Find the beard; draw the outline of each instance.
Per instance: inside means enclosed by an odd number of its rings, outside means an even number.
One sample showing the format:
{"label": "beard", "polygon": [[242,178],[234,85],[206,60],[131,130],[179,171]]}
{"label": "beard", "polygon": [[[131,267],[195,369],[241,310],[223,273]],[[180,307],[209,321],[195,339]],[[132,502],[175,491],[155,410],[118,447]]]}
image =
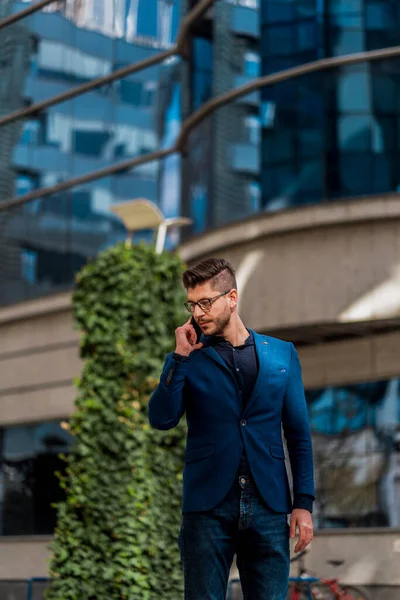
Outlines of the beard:
{"label": "beard", "polygon": [[211,331],[207,333],[207,335],[216,336],[222,336],[225,330],[229,324],[231,317],[231,312],[221,315],[213,319]]}

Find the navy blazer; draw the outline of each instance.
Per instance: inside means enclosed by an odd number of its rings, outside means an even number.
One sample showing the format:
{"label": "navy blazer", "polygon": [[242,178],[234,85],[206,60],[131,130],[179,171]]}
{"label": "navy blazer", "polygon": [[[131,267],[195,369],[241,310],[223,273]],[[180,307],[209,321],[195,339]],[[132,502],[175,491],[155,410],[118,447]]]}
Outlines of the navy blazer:
{"label": "navy blazer", "polygon": [[227,494],[236,477],[242,452],[245,448],[253,477],[264,500],[274,511],[290,513],[293,508],[285,463],[285,456],[282,441],[282,426],[287,443],[293,479],[294,494],[314,495],[312,443],[299,359],[293,344],[275,338],[253,333],[259,364],[259,373],[251,398],[243,409],[235,377],[213,347],[206,344],[199,350],[193,351],[188,360],[180,362],[174,359],[172,353],[167,356],[159,384],[149,401],[149,422],[155,429],[168,430],[176,426],[186,411],[188,429],[185,457],[183,500],[183,512],[207,511],[217,505]]}

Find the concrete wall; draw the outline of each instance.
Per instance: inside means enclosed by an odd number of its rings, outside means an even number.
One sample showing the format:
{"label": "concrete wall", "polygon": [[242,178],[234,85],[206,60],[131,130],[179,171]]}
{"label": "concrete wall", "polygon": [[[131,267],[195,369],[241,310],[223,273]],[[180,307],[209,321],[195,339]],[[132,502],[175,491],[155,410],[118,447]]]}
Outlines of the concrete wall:
{"label": "concrete wall", "polygon": [[380,380],[398,377],[400,373],[400,331],[396,331],[377,335],[369,335],[359,338],[343,340],[299,347],[299,354],[303,370],[304,387],[313,388]]}
{"label": "concrete wall", "polygon": [[0,424],[24,423],[49,419],[65,418],[73,409],[74,391],[71,379],[80,374],[81,366],[78,354],[78,333],[73,331],[70,294],[63,294],[40,300],[31,301],[0,309]]}
{"label": "concrete wall", "polygon": [[[326,577],[338,577],[346,583],[360,585],[368,585],[375,584],[400,586],[400,571],[399,567],[400,555],[400,531],[364,529],[358,531],[340,530],[331,532],[327,531],[317,534],[311,545],[311,551],[306,560],[306,568]],[[329,565],[327,561],[333,559],[345,561],[343,565],[337,568]],[[296,576],[297,572],[294,564],[291,575]]]}
{"label": "concrete wall", "polygon": [[328,323],[345,323],[351,321],[386,319],[400,316],[400,204],[397,197],[388,196],[317,205],[270,214],[265,213],[243,222],[235,223],[193,239],[182,246],[181,255],[189,263],[211,256],[222,256],[231,261],[237,271],[239,290],[241,294],[240,311],[247,324],[257,330],[264,331],[309,325],[316,328]]}

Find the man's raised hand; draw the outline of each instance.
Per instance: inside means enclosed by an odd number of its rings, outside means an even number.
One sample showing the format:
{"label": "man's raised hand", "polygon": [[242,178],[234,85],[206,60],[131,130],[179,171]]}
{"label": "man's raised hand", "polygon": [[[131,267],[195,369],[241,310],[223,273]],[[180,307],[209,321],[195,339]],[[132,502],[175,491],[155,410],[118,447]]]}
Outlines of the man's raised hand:
{"label": "man's raised hand", "polygon": [[188,321],[184,325],[179,327],[175,330],[176,342],[176,347],[175,351],[176,353],[184,356],[188,356],[195,350],[202,348],[203,344],[202,342],[196,343],[197,338],[195,329],[191,323],[191,316]]}

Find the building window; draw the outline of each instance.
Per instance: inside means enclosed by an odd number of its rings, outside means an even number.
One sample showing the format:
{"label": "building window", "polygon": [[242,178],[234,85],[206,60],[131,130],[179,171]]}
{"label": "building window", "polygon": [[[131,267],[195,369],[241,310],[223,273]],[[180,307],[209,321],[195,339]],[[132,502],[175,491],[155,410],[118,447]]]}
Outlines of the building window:
{"label": "building window", "polygon": [[205,102],[211,98],[212,92],[213,62],[213,46],[211,40],[201,37],[193,38],[192,47],[192,106],[193,110],[197,109]]}
{"label": "building window", "polygon": [[72,83],[76,81],[86,81],[109,74],[112,69],[112,61],[95,56],[76,48],[57,41],[42,39],[39,46],[38,59],[38,73],[48,78],[62,79]]}
{"label": "building window", "polygon": [[316,481],[315,519],[318,528],[382,526],[396,528],[400,526],[400,377],[391,380],[313,390],[306,393],[313,439]]}
{"label": "building window", "polygon": [[373,1],[366,5],[365,10],[366,29],[376,31],[376,30],[384,32],[399,26],[400,16],[399,6],[394,3],[392,4],[379,1]]}
{"label": "building window", "polygon": [[[15,192],[17,196],[21,196],[26,194],[30,192],[39,187],[39,176],[35,173],[28,173],[17,173],[15,181]],[[26,214],[35,215],[39,212],[42,201],[41,199],[37,199],[32,201],[28,202],[23,205],[23,212]]]}
{"label": "building window", "polygon": [[94,131],[76,130],[72,132],[73,139],[72,143],[74,152],[78,154],[95,157],[100,157],[104,155],[104,149],[110,138],[110,134],[105,131]]}
{"label": "building window", "polygon": [[273,102],[267,102],[269,101],[261,103],[261,122],[263,128],[271,128],[274,126],[276,113],[276,104]]}
{"label": "building window", "polygon": [[146,81],[143,86],[142,99],[142,107],[151,107],[154,105],[157,88],[157,82],[151,81]]}
{"label": "building window", "polygon": [[137,34],[140,38],[142,36],[144,37],[157,38],[158,24],[158,8],[160,8],[159,4],[157,0],[140,0],[138,3],[137,0],[132,3],[132,5],[136,4],[137,17]]}
{"label": "building window", "polygon": [[253,181],[247,185],[247,193],[249,205],[249,213],[255,213],[260,211],[261,207],[261,187],[259,182]]}
{"label": "building window", "polygon": [[39,144],[40,126],[39,120],[31,119],[23,122],[22,135],[21,133],[20,143],[24,145],[33,145],[35,146]]}
{"label": "building window", "polygon": [[173,40],[172,36],[174,15],[174,7],[176,10],[176,3],[169,0],[158,0],[158,38],[162,46],[166,47],[171,44]]}
{"label": "building window", "polygon": [[122,103],[126,103],[138,107],[142,106],[143,96],[143,83],[139,81],[125,80],[121,80],[119,90],[120,88],[120,99]]}
{"label": "building window", "polygon": [[205,230],[206,226],[208,198],[207,197],[207,188],[203,185],[195,185],[191,190],[191,216],[193,220],[193,233],[199,233]]}
{"label": "building window", "polygon": [[245,53],[244,58],[244,68],[245,74],[252,78],[256,78],[260,76],[261,72],[261,61],[260,57],[257,53],[249,51]]}
{"label": "building window", "polygon": [[252,9],[257,10],[259,10],[260,6],[260,0],[228,0],[229,3],[234,5]]}
{"label": "building window", "polygon": [[56,523],[56,510],[52,507],[52,503],[62,501],[64,495],[55,472],[64,470],[66,464],[59,458],[59,454],[68,452],[72,439],[69,433],[62,428],[59,422],[45,422],[37,424],[7,427],[0,430],[0,534],[5,536],[14,535],[35,535],[52,534]]}
{"label": "building window", "polygon": [[21,250],[21,277],[24,282],[31,284],[37,283],[37,275],[38,271],[37,267],[38,259],[38,255],[36,251],[25,249]]}
{"label": "building window", "polygon": [[38,187],[38,177],[35,175],[24,173],[19,173],[16,177],[15,193],[19,196],[26,194]]}
{"label": "building window", "polygon": [[261,133],[260,118],[254,115],[250,115],[245,118],[245,122],[246,136],[247,140],[253,145],[259,146],[261,139]]}
{"label": "building window", "polygon": [[331,0],[328,10],[333,14],[337,14],[356,13],[362,11],[362,4],[363,4],[362,0]]}

